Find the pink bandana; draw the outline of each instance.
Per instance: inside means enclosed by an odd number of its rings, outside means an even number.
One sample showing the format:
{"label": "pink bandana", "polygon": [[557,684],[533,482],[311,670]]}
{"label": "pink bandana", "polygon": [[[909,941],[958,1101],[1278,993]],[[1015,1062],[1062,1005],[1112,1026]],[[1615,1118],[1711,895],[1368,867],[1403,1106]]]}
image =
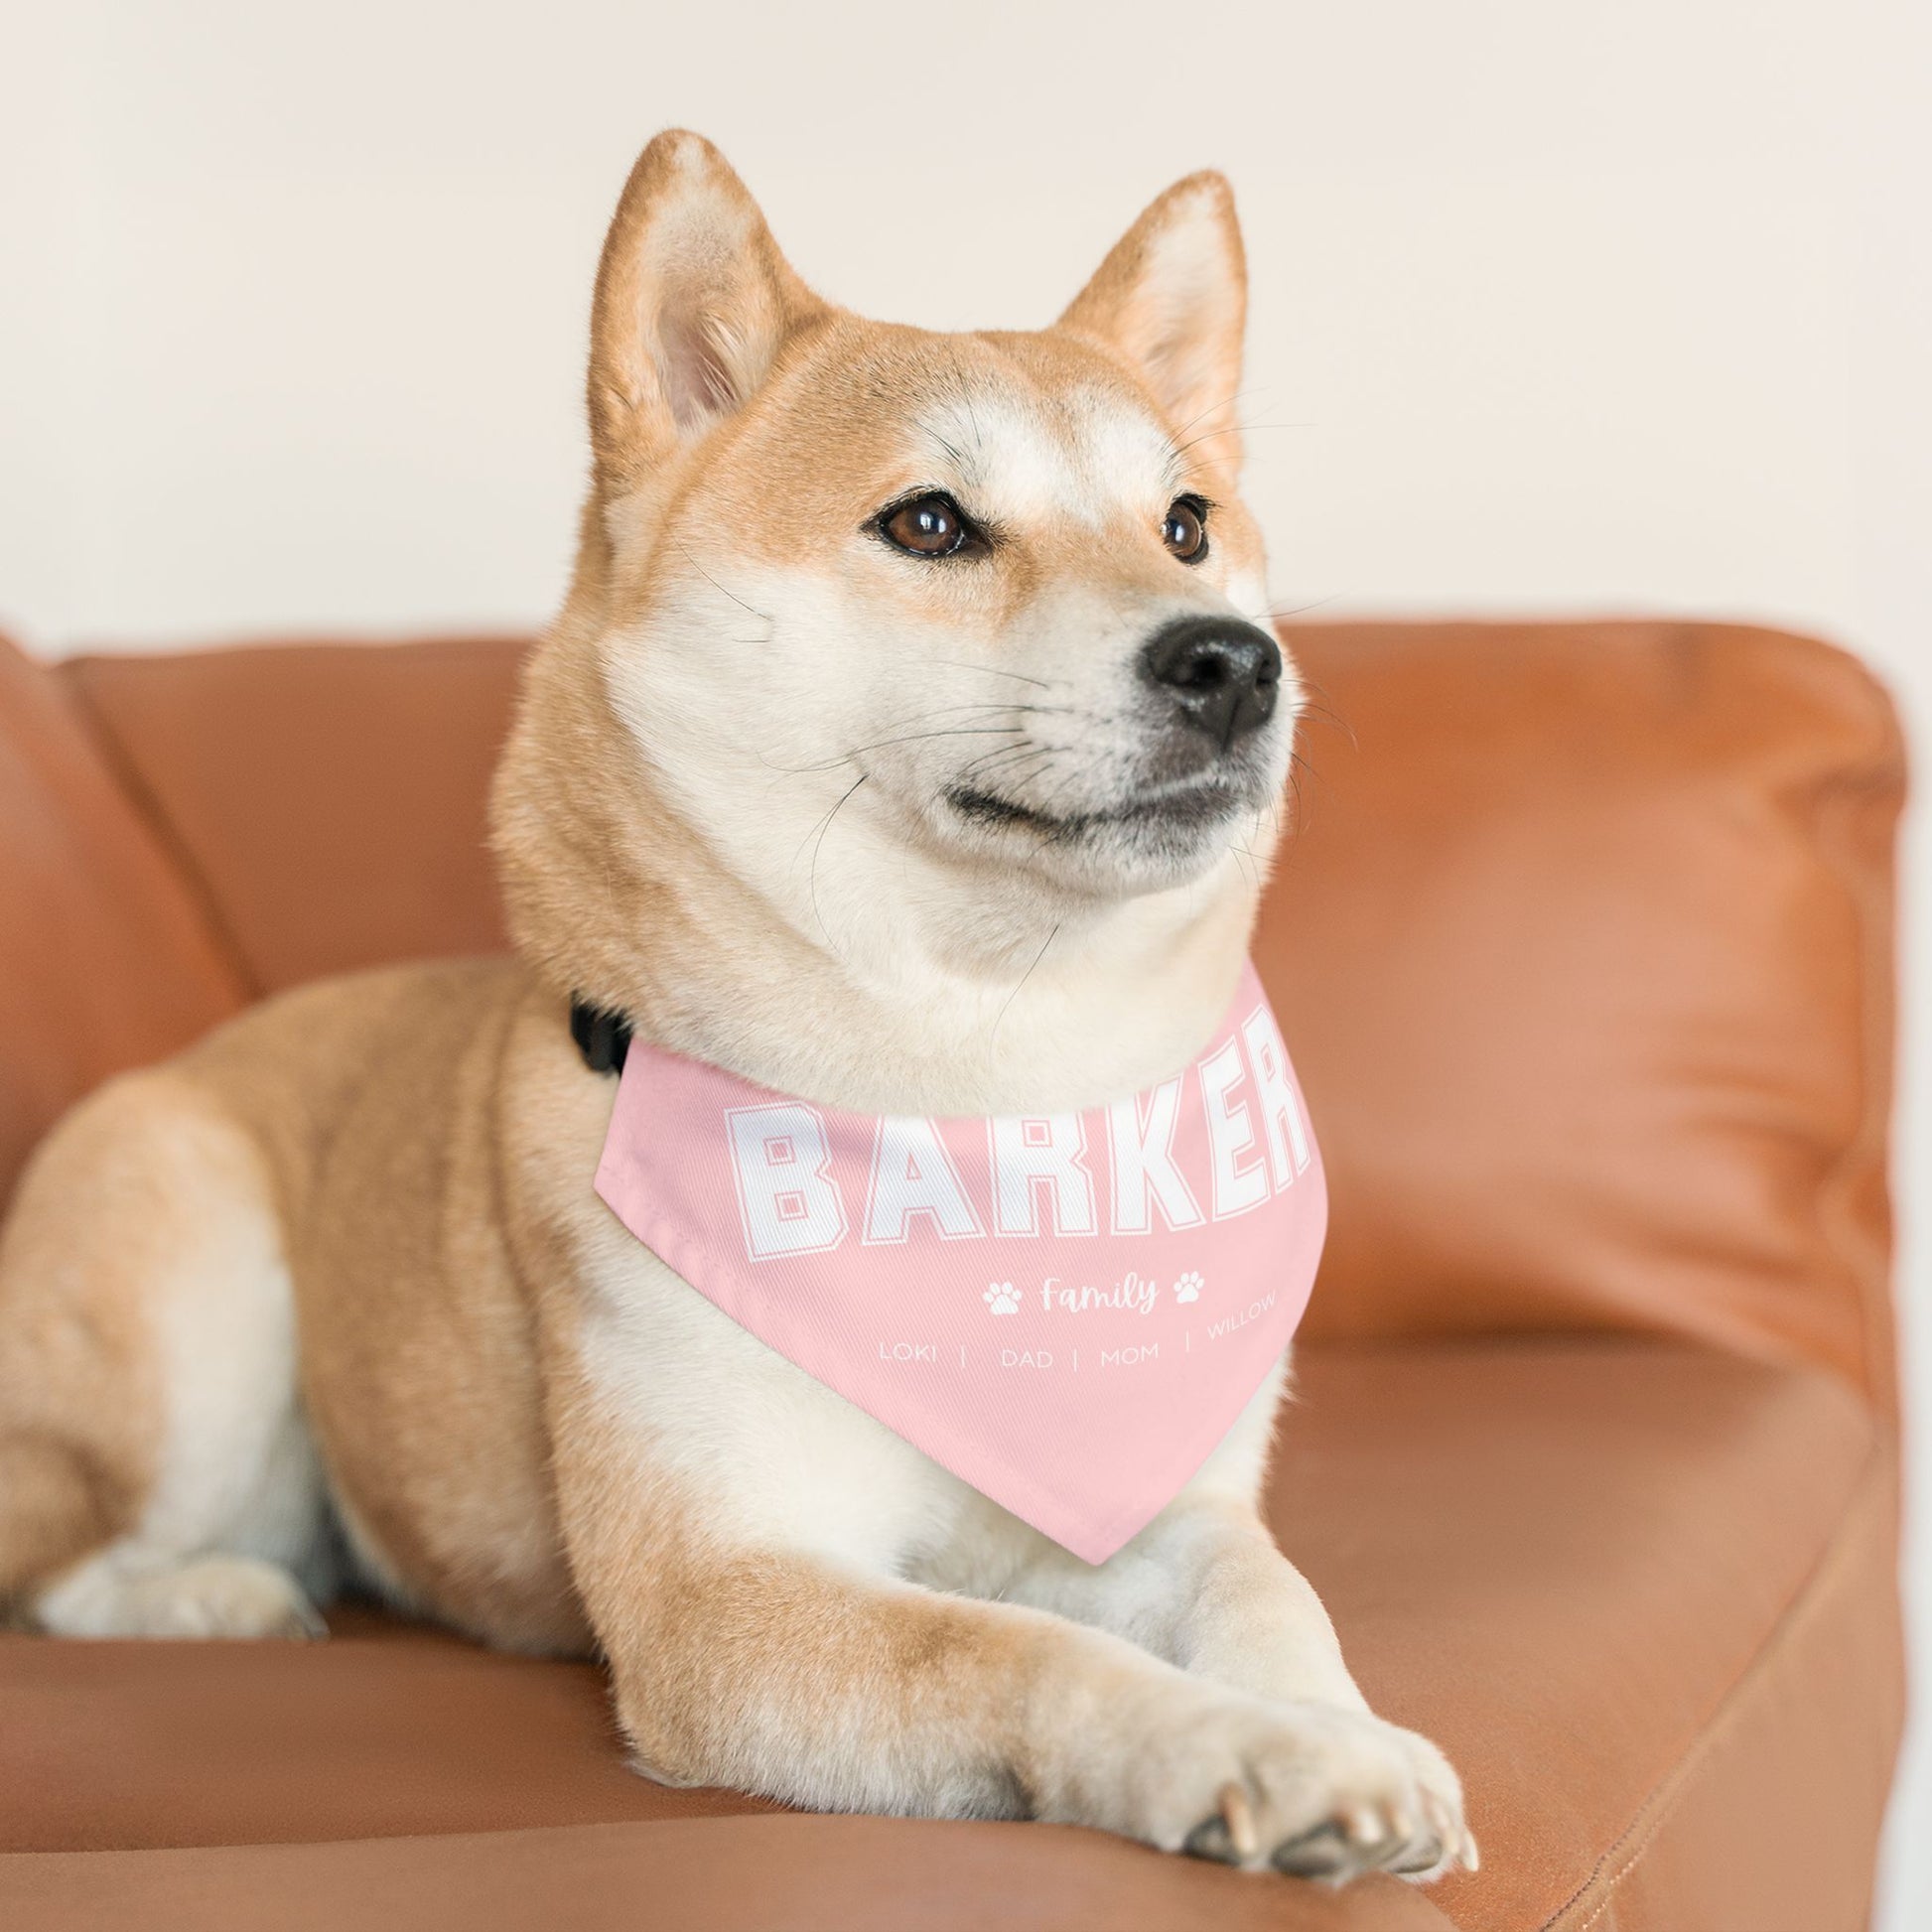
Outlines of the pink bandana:
{"label": "pink bandana", "polygon": [[632,1041],[595,1184],[629,1232],[744,1327],[1004,1507],[1090,1563],[1102,1563],[1173,1498],[1225,1435],[1293,1335],[1311,1289],[1327,1218],[1323,1173],[1294,1071],[1259,980],[1249,965],[1224,1026],[1194,1065],[1113,1106],[1043,1117],[885,1117],[850,1114],[772,1093],[714,1067]]}

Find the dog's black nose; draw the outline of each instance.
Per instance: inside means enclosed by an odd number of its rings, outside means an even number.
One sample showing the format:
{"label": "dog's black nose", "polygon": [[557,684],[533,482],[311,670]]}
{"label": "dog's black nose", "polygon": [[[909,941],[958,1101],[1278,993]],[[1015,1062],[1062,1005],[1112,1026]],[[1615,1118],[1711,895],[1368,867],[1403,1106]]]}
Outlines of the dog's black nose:
{"label": "dog's black nose", "polygon": [[1226,751],[1235,739],[1265,723],[1274,713],[1284,664],[1277,640],[1265,630],[1237,619],[1192,617],[1175,620],[1157,631],[1143,649],[1144,676],[1171,696],[1184,721],[1210,736]]}

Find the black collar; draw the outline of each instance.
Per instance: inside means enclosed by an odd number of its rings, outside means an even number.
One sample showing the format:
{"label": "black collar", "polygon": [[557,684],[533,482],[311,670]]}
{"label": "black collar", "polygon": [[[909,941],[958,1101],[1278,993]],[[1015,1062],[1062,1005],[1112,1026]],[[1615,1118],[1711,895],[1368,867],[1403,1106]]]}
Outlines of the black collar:
{"label": "black collar", "polygon": [[588,1068],[597,1073],[621,1071],[631,1038],[631,1025],[618,1012],[594,1007],[579,998],[574,998],[570,1010],[570,1028],[572,1035]]}

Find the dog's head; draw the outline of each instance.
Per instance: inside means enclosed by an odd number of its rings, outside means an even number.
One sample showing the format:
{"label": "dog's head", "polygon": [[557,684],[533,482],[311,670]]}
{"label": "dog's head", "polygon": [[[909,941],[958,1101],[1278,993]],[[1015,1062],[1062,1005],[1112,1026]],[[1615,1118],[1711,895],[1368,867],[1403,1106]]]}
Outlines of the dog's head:
{"label": "dog's head", "polygon": [[[607,240],[597,285],[589,391],[595,476],[575,587],[559,634],[593,641],[606,698],[658,801],[761,896],[795,906],[828,839],[893,855],[918,877],[1093,906],[1188,886],[1222,866],[1245,870],[1272,838],[1300,693],[1265,618],[1262,539],[1238,495],[1237,396],[1245,299],[1242,246],[1226,182],[1211,173],[1184,179],[1152,204],[1053,327],[1037,333],[939,334],[868,322],[822,302],[790,270],[737,175],[702,138],[673,132],[651,142],[629,180]],[[850,891],[891,890],[861,866]]]}

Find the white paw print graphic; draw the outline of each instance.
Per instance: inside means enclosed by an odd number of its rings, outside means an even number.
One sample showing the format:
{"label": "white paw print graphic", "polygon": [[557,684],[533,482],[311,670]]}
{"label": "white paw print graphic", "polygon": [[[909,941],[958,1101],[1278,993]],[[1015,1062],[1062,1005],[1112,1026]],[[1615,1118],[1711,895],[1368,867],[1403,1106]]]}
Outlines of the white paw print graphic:
{"label": "white paw print graphic", "polygon": [[991,1312],[1000,1315],[1011,1314],[1018,1311],[1020,1305],[1020,1297],[1010,1282],[991,1283],[985,1292],[984,1299]]}
{"label": "white paw print graphic", "polygon": [[1181,1276],[1174,1285],[1173,1293],[1177,1303],[1186,1304],[1196,1302],[1203,1284],[1203,1277],[1197,1272],[1189,1271]]}

